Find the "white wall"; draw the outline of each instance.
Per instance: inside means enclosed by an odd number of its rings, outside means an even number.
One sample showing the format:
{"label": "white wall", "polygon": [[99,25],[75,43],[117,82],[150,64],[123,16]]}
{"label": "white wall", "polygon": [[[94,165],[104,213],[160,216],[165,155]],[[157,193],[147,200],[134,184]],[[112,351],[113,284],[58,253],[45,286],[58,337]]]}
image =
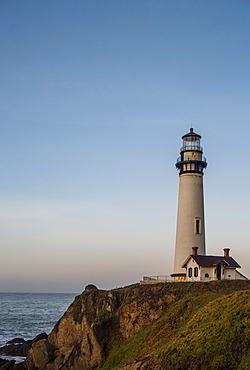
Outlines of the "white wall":
{"label": "white wall", "polygon": [[[203,186],[203,176],[200,174],[187,173],[180,175],[179,189],[178,210],[176,237],[174,273],[184,273],[186,269],[180,268],[190,253],[193,246],[199,247],[198,254],[205,255],[205,234],[204,211]],[[196,235],[195,223],[196,218],[200,219],[201,225],[201,233]]]}

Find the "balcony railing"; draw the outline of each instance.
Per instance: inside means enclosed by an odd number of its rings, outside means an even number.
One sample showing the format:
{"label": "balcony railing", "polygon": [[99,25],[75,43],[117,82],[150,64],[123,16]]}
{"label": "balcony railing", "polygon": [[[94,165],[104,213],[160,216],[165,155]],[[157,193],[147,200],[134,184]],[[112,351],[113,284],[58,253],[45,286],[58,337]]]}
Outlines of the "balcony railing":
{"label": "balcony railing", "polygon": [[[198,159],[191,160],[187,160],[187,163],[188,162],[197,161],[207,162],[206,161],[206,157],[204,156],[202,156],[202,158],[198,160]],[[181,157],[178,157],[177,159],[177,163],[182,162],[181,159]],[[186,162],[186,160],[183,161],[185,161]]]}

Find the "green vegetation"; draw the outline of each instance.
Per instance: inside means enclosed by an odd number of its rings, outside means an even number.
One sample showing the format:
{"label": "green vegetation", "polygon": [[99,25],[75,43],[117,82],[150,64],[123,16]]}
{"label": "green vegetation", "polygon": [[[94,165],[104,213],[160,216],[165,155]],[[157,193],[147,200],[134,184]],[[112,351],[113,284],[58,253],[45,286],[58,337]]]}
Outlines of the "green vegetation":
{"label": "green vegetation", "polygon": [[108,293],[106,291],[98,290],[95,291],[90,291],[84,292],[80,295],[76,296],[74,302],[70,305],[73,309],[73,318],[75,322],[80,323],[81,323],[84,316],[85,316],[88,322],[91,323],[95,320],[96,316],[96,311],[101,310],[102,310],[102,306],[104,301],[107,294]]}
{"label": "green vegetation", "polygon": [[188,369],[187,364],[196,363],[194,368],[205,369],[250,369],[250,291],[240,291],[225,297],[220,298],[208,304],[197,312],[197,313],[187,324],[180,334],[173,343],[169,344],[162,355],[162,357],[166,356],[165,363],[165,369],[167,365],[173,368]]}
{"label": "green vegetation", "polygon": [[217,370],[222,369],[233,370],[237,369],[241,370],[250,368],[250,283],[246,281],[215,281],[208,283],[178,283],[158,284],[154,286],[136,286],[123,292],[123,305],[134,300],[139,307],[147,302],[153,307],[157,305],[162,296],[162,303],[163,311],[161,316],[136,334],[127,339],[123,339],[117,335],[112,337],[107,348],[107,357],[100,370],[113,370],[118,369],[128,363],[151,356],[151,369],[172,369],[185,370],[194,369]]}
{"label": "green vegetation", "polygon": [[75,322],[80,323],[82,322],[83,315],[82,308],[82,295],[77,295],[79,296],[76,296],[74,301],[71,306],[73,306],[73,318]]}
{"label": "green vegetation", "polygon": [[109,310],[105,309],[102,309],[98,312],[95,322],[96,325],[101,326],[106,322],[107,322],[110,317],[111,314]]}

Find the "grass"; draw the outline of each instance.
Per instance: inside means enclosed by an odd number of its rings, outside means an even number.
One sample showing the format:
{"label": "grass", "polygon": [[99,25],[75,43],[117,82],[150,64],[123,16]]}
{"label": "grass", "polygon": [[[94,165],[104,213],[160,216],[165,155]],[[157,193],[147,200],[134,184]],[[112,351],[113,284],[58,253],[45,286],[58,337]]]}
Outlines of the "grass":
{"label": "grass", "polygon": [[168,345],[161,356],[163,369],[172,368],[177,368],[181,370],[197,368],[211,370],[223,369],[232,370],[249,368],[250,358],[250,291],[241,291],[217,299],[209,303],[199,310],[183,329],[177,338]]}

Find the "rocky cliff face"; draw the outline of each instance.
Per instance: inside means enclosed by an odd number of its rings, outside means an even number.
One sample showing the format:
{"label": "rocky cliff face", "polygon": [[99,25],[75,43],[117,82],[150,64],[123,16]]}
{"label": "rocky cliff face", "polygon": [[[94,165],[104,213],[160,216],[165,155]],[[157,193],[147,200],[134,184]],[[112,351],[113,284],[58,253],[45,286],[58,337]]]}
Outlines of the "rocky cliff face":
{"label": "rocky cliff face", "polygon": [[22,365],[24,369],[33,370],[37,369],[52,370],[62,369],[87,370],[98,369],[105,359],[109,347],[113,341],[122,341],[129,338],[159,318],[168,305],[176,299],[173,293],[169,292],[159,285],[148,287],[137,285],[126,288],[109,291],[93,290],[85,292],[78,296],[57,324],[46,340],[41,341],[35,344],[29,352],[25,363]]}
{"label": "rocky cliff face", "polygon": [[[176,357],[181,347],[175,348],[171,347],[178,337],[182,341],[182,332],[196,313],[205,307],[210,302],[240,290],[250,290],[249,282],[239,282],[186,283],[172,283],[143,286],[137,285],[109,291],[96,290],[86,291],[77,297],[49,335],[47,340],[43,339],[33,344],[24,363],[16,365],[17,370],[91,370],[98,369],[109,370],[113,369],[136,370],[173,369],[177,367],[167,367],[171,362],[172,354]],[[193,369],[189,365],[188,369]]]}

